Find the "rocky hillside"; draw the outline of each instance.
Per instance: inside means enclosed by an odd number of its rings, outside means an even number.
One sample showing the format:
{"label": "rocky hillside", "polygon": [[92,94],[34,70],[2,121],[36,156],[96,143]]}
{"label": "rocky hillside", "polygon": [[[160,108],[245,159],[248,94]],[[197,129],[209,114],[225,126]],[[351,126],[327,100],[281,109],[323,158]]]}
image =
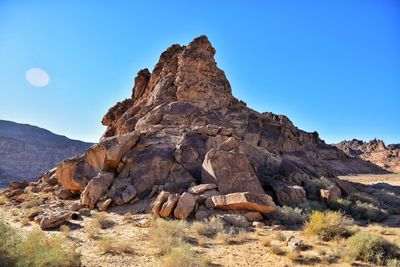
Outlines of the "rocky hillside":
{"label": "rocky hillside", "polygon": [[[24,199],[21,194],[28,192],[54,192],[57,197],[64,199],[78,194],[82,205],[103,210],[133,203],[143,205],[143,211],[150,210],[149,201],[159,194],[151,206],[153,214],[165,217],[172,216],[181,219],[189,217],[204,218],[221,210],[228,221],[236,220],[228,214],[233,211],[255,211],[258,218],[275,211],[277,205],[297,206],[309,200],[321,201],[325,198],[335,198],[354,192],[354,188],[347,182],[335,178],[337,174],[358,173],[378,173],[384,170],[359,158],[350,157],[334,146],[328,145],[320,139],[317,132],[310,133],[298,129],[286,116],[254,111],[233,96],[230,85],[223,71],[219,69],[214,59],[215,51],[206,36],[195,38],[188,46],[173,45],[164,51],[152,72],[146,69],[139,71],[130,98],[118,103],[107,112],[102,121],[107,129],[100,142],[87,150],[83,155],[69,159],[59,164],[56,169],[45,174],[38,182],[27,185],[14,184],[6,193],[7,197],[20,201]],[[58,218],[44,212],[38,220],[43,228],[58,227],[68,216],[63,213]],[[248,218],[240,218],[240,223],[246,224]]]}
{"label": "rocky hillside", "polygon": [[81,154],[93,144],[69,139],[63,136],[57,135],[38,127],[25,124],[20,124],[9,121],[0,120],[0,187],[6,185],[12,180],[36,180],[42,174],[49,169],[55,167],[57,163],[73,156]]}
{"label": "rocky hillside", "polygon": [[361,141],[361,140],[354,139],[350,141],[343,141],[335,146],[345,152],[349,156],[355,158],[359,158],[368,161],[385,169],[391,172],[400,173],[400,144],[395,144],[387,145],[381,140],[375,139],[368,142]]}

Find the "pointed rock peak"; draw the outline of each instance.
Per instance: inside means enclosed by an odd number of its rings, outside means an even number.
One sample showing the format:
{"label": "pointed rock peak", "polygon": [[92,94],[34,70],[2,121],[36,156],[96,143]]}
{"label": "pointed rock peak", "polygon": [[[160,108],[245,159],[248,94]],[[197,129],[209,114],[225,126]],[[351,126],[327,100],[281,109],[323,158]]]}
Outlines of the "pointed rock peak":
{"label": "pointed rock peak", "polygon": [[187,49],[191,51],[199,51],[204,50],[202,51],[207,51],[212,55],[210,56],[214,56],[216,51],[208,39],[208,37],[204,35],[201,35],[193,40],[188,46]]}
{"label": "pointed rock peak", "polygon": [[132,91],[132,99],[135,100],[136,100],[142,96],[149,80],[151,76],[151,74],[147,68],[143,69],[138,72],[134,82],[134,87]]}

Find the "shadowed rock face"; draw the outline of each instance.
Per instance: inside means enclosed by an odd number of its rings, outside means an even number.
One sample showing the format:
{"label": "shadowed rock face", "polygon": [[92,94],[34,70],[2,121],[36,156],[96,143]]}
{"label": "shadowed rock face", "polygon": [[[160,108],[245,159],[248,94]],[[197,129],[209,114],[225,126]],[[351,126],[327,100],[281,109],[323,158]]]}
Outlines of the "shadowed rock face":
{"label": "shadowed rock face", "polygon": [[63,136],[57,135],[46,130],[34,126],[7,121],[0,120],[0,186],[6,186],[11,180],[34,180],[46,171],[54,167],[57,163],[71,157],[81,154],[93,144],[69,139]]}
{"label": "shadowed rock face", "polygon": [[400,144],[393,144],[386,146],[382,140],[375,139],[368,142],[361,141],[361,140],[354,139],[350,141],[343,141],[335,146],[340,149],[350,156],[350,157],[357,158],[371,162],[382,168],[391,172],[400,173]]}
{"label": "shadowed rock face", "polygon": [[[306,192],[303,188],[317,181],[321,176],[334,177],[336,173],[357,172],[359,166],[371,170],[375,167],[358,159],[349,157],[343,152],[321,140],[316,132],[310,133],[297,129],[287,117],[270,113],[259,113],[247,107],[244,103],[233,97],[230,85],[223,71],[218,68],[214,58],[215,50],[205,36],[200,36],[186,46],[173,45],[161,54],[159,61],[151,73],[146,69],[139,71],[135,80],[131,98],[118,103],[107,112],[102,121],[107,128],[100,142],[92,147],[81,156],[64,162],[58,165],[55,176],[64,187],[73,191],[84,192],[84,198],[94,208],[96,200],[101,201],[112,199],[112,205],[120,205],[137,201],[162,190],[181,194],[194,184],[215,183],[219,192],[223,194],[247,192],[263,195],[265,190],[281,205],[294,205],[306,200]],[[177,217],[187,217],[194,206],[178,201]],[[105,183],[100,182],[101,173],[113,173],[112,178]],[[169,205],[164,211],[169,214],[175,204],[175,198]],[[135,192],[133,199],[124,197],[126,191]],[[158,211],[163,203],[156,205]]]}

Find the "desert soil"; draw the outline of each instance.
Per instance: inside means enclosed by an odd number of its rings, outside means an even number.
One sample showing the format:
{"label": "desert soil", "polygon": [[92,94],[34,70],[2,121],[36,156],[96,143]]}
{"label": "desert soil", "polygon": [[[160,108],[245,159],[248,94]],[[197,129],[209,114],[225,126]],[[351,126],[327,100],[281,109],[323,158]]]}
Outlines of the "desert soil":
{"label": "desert soil", "polygon": [[[202,237],[194,234],[189,236],[193,248],[197,253],[211,261],[211,266],[311,266],[355,266],[340,260],[340,254],[345,250],[344,241],[322,242],[305,235],[301,229],[295,230],[278,230],[274,227],[266,226],[266,227],[246,232],[245,237],[235,244],[222,244],[215,239]],[[99,212],[93,212],[91,217],[84,217],[79,220],[73,220],[68,224],[71,230],[68,234],[68,238],[76,247],[81,254],[83,266],[93,267],[108,266],[160,266],[157,248],[148,239],[150,228],[137,226],[135,222],[145,217],[150,218],[149,214],[139,214],[125,213],[120,211],[107,213],[108,218],[116,224],[108,229],[98,229],[97,238],[90,237],[89,229]],[[21,233],[26,233],[39,227],[35,222],[28,223],[22,219],[26,214],[26,210],[3,204],[0,208],[0,216]],[[344,179],[369,184],[380,182],[385,182],[394,185],[400,185],[400,174],[395,175],[369,175],[340,177]],[[290,254],[284,240],[292,235],[303,240],[308,248],[306,251],[302,251],[299,260],[295,261],[291,260]],[[131,252],[112,254],[103,252],[99,241],[103,237],[109,237],[113,242],[122,243],[130,247]],[[360,229],[364,231],[370,231],[381,234],[386,238],[392,241],[400,239],[400,229],[371,225]],[[270,250],[275,245],[284,251],[286,255],[276,255]],[[264,246],[261,241],[266,237],[271,239],[271,244]],[[45,232],[49,235],[63,235],[59,230]],[[357,266],[374,266],[359,262]]]}

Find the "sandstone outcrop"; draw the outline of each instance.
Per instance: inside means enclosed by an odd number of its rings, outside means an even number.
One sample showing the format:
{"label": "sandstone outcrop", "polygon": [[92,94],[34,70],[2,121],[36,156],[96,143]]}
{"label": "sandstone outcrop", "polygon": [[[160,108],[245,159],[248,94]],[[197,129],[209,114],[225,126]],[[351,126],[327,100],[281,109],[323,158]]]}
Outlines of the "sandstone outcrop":
{"label": "sandstone outcrop", "polygon": [[340,149],[345,152],[349,156],[355,158],[359,158],[363,160],[369,161],[378,166],[390,172],[400,173],[400,144],[394,144],[386,146],[382,140],[376,139],[366,142],[354,139],[350,141],[343,141],[335,145]]}
{"label": "sandstone outcrop", "polygon": [[[317,132],[310,133],[297,129],[287,117],[268,112],[262,113],[256,112],[234,97],[229,83],[223,71],[218,68],[214,58],[216,52],[206,36],[200,36],[186,46],[173,45],[163,52],[152,72],[146,69],[138,72],[130,98],[119,102],[109,110],[101,121],[107,128],[99,143],[92,146],[84,154],[59,163],[55,169],[43,175],[38,182],[28,188],[39,192],[48,188],[56,190],[69,190],[73,194],[80,194],[81,203],[91,209],[111,209],[116,206],[147,200],[156,196],[151,206],[154,216],[171,217],[185,219],[191,216],[195,218],[205,218],[213,214],[239,214],[248,220],[244,214],[249,211],[255,211],[267,216],[276,209],[276,204],[295,206],[310,199],[321,200],[320,190],[328,189],[335,185],[335,174],[355,173],[366,170],[380,171],[378,167],[361,159],[349,156],[334,146],[328,145],[320,139]],[[352,186],[344,183],[337,185],[344,194],[351,194]],[[321,183],[321,177],[326,177],[327,183]],[[261,219],[253,213],[249,218]]]}

